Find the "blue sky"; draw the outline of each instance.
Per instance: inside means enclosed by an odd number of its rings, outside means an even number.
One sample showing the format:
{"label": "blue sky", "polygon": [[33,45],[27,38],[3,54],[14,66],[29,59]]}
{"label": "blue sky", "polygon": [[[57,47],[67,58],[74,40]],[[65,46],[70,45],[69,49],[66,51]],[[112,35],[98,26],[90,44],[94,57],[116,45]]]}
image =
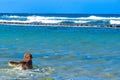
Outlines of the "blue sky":
{"label": "blue sky", "polygon": [[109,13],[120,14],[120,0],[0,0],[0,13],[90,13],[88,14],[92,13],[101,14],[101,13],[105,14]]}

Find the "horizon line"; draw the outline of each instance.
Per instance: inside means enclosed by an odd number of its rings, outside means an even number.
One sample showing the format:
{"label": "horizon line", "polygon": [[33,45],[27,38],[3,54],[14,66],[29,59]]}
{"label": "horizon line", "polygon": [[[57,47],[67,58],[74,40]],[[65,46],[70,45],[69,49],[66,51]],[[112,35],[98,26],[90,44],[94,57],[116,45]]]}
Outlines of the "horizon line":
{"label": "horizon line", "polygon": [[51,14],[49,15],[55,14],[59,14],[70,15],[75,14],[77,15],[82,14],[80,15],[84,14],[89,15],[91,14],[92,15],[96,14],[94,15],[108,15],[106,14],[111,15],[120,15],[120,13],[21,13],[23,12],[17,13],[12,13],[0,12],[0,14]]}

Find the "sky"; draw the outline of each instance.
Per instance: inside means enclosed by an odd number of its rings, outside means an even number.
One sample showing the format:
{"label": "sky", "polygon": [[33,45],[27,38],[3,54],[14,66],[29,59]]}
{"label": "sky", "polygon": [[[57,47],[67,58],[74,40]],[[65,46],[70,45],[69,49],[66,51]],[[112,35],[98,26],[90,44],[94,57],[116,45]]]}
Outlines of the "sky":
{"label": "sky", "polygon": [[0,0],[0,13],[58,13],[75,14],[79,14],[83,13],[92,14],[120,14],[120,0]]}

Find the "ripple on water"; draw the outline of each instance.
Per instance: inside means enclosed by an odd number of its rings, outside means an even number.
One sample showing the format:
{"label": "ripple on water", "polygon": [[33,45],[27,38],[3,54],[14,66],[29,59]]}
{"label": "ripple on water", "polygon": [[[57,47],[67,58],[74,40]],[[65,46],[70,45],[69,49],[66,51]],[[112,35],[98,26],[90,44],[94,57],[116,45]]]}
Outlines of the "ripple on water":
{"label": "ripple on water", "polygon": [[18,69],[19,68],[12,68],[0,69],[0,77],[1,79],[0,80],[15,80],[17,79],[20,80],[18,79],[23,80],[36,80],[40,79],[47,80],[45,79],[54,80],[50,77],[54,72],[55,70],[53,68],[49,67],[41,67],[43,68],[38,68],[31,70],[27,70],[23,71]]}

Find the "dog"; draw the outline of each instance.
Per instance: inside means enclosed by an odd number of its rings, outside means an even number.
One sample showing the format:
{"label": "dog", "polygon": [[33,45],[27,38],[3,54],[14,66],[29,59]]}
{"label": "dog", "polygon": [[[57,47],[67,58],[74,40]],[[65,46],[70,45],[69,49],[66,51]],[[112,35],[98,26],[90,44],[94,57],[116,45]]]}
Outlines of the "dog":
{"label": "dog", "polygon": [[23,60],[19,62],[16,62],[12,61],[8,62],[8,65],[14,67],[20,66],[21,67],[21,71],[22,70],[32,69],[33,68],[32,61],[32,54],[28,52],[28,53],[25,54]]}

